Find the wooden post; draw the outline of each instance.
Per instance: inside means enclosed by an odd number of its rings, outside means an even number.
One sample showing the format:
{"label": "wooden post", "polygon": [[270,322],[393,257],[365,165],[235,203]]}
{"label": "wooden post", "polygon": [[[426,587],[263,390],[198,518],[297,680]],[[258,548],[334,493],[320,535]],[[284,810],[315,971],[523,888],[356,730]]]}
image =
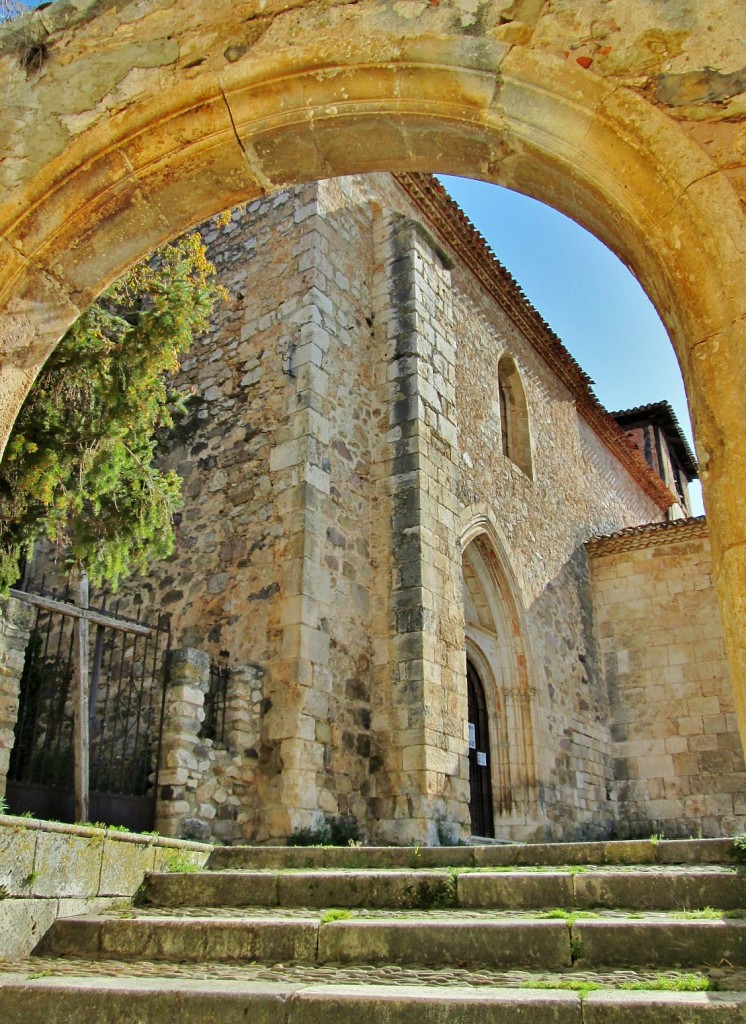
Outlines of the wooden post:
{"label": "wooden post", "polygon": [[[90,739],[89,716],[89,663],[88,654],[89,624],[88,617],[84,615],[77,620],[77,674],[74,698],[74,761],[75,811],[76,821],[85,822],[89,820],[89,755]],[[89,597],[88,578],[84,571],[80,571],[78,585],[78,605],[81,610],[88,609]]]}

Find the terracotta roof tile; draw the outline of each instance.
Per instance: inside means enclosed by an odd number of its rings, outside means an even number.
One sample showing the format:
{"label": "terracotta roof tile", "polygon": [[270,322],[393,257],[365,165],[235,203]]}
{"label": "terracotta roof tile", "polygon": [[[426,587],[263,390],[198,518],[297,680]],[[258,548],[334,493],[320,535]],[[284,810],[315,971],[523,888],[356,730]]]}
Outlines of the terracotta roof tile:
{"label": "terracotta roof tile", "polygon": [[683,539],[688,536],[705,537],[710,533],[705,515],[674,521],[656,522],[628,528],[614,533],[590,538],[586,543],[586,547],[591,555],[603,554],[646,547],[656,543],[672,542]]}

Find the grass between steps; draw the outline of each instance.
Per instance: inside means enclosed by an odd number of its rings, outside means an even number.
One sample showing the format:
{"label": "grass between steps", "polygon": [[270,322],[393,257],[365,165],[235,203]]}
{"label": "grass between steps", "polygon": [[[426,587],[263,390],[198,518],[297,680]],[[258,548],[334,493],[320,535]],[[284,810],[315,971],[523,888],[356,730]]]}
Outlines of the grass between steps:
{"label": "grass between steps", "polygon": [[[653,979],[634,981],[623,981],[613,987],[617,989],[631,991],[655,991],[694,992],[711,991],[717,988],[710,979],[704,976],[691,973],[676,973],[674,974],[659,974]],[[555,980],[525,980],[520,987],[527,989],[567,990],[578,992],[581,999],[590,992],[609,988],[602,984],[584,979],[569,979]]]}
{"label": "grass between steps", "polygon": [[350,920],[353,916],[352,910],[344,909],[331,909],[324,911],[320,918],[320,923],[323,924],[329,923],[340,920]]}
{"label": "grass between steps", "polygon": [[536,911],[533,916],[544,919],[560,919],[565,920],[570,927],[576,920],[583,919],[594,919],[600,916],[598,913],[592,910],[567,910],[559,908],[548,909]]}
{"label": "grass between steps", "polygon": [[176,852],[165,857],[164,870],[169,873],[194,873],[204,871],[203,867],[189,860],[189,858],[180,853]]}

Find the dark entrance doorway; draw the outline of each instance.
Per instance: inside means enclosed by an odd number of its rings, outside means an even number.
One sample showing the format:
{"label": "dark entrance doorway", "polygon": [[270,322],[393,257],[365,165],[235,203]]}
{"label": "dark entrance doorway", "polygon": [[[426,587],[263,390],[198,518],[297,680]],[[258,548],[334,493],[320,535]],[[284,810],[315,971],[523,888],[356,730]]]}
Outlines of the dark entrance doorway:
{"label": "dark entrance doorway", "polygon": [[488,714],[483,685],[474,665],[467,658],[470,786],[470,810],[472,835],[487,838],[494,838],[494,829],[489,742],[489,729]]}

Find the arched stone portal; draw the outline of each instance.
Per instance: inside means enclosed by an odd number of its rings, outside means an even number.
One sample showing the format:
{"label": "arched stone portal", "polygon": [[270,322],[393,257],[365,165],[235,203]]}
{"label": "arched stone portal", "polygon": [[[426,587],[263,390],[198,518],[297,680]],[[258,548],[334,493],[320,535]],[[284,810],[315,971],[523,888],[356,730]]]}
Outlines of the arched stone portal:
{"label": "arched stone portal", "polygon": [[[693,416],[742,736],[746,733],[746,495],[744,488],[746,392],[742,386],[746,317],[743,284],[746,261],[744,106],[741,41],[746,35],[746,7],[738,0],[683,6],[681,11],[636,0],[610,7],[601,0],[580,0],[567,4],[484,2],[475,13],[473,3],[365,0],[324,4],[291,0],[197,2],[62,0],[0,31],[0,72],[7,86],[0,124],[0,353],[0,435],[4,439],[39,367],[70,322],[118,273],[156,245],[224,207],[293,182],[374,169],[431,170],[470,175],[510,186],[553,205],[589,228],[632,267],[664,319],[682,368]],[[38,62],[23,61],[31,46],[44,58]]]}
{"label": "arched stone portal", "polygon": [[[479,724],[471,718],[472,707],[481,703],[472,699],[471,688],[482,689],[484,701],[483,745],[472,749],[470,736],[470,783],[473,790],[475,762],[479,752],[486,755],[488,779],[478,781],[489,791],[494,823],[483,808],[481,816],[493,830],[477,834],[513,839],[535,834],[541,826],[542,815],[538,806],[531,685],[522,617],[512,591],[504,559],[498,555],[498,543],[488,520],[478,517],[465,531],[463,557],[464,629],[470,721],[479,730]],[[472,805],[472,824],[474,828],[474,810]],[[480,684],[475,688],[473,676]]]}

